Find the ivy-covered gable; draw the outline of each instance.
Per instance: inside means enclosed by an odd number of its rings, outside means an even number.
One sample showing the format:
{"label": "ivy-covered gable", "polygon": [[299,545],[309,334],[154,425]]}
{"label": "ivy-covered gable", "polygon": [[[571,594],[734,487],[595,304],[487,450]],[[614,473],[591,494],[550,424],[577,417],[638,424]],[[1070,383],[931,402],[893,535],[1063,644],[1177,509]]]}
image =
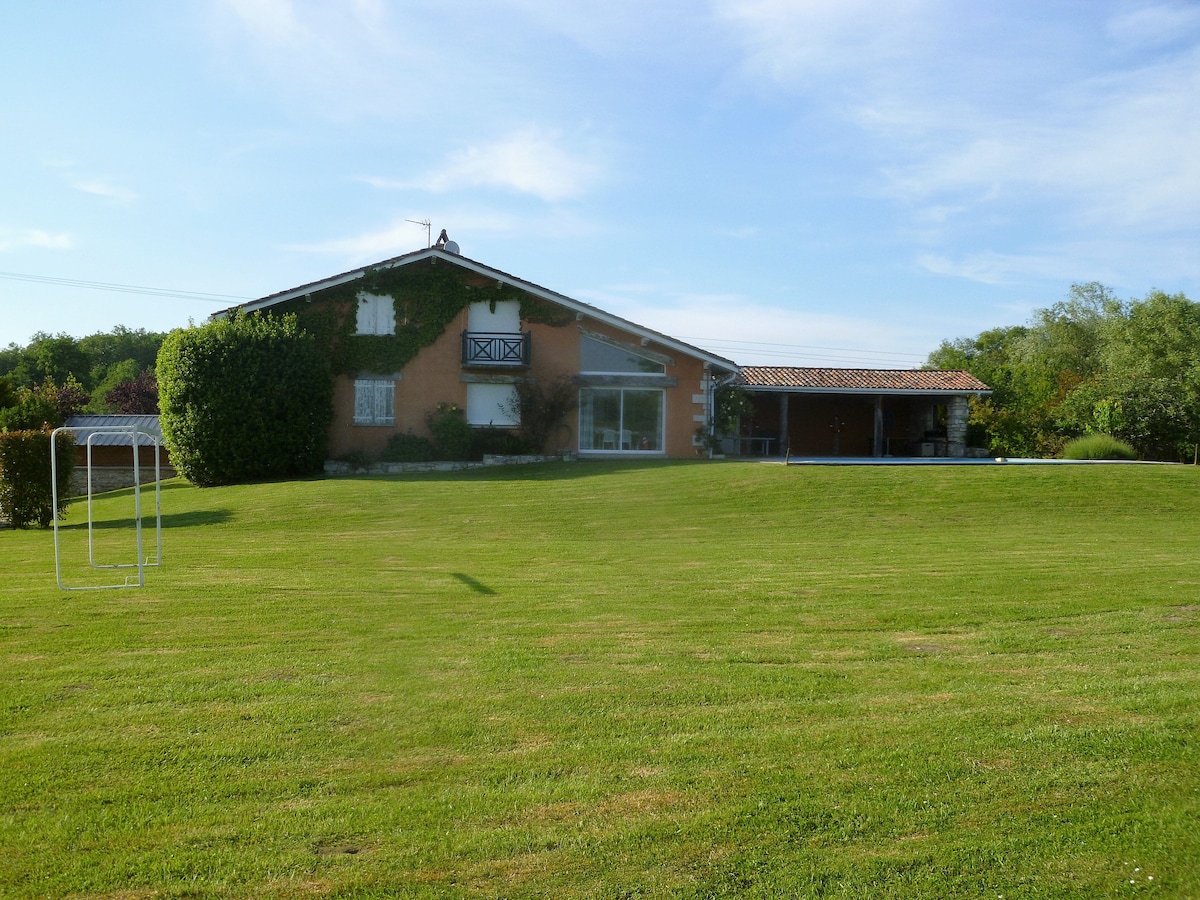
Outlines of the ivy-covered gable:
{"label": "ivy-covered gable", "polygon": [[[328,355],[331,370],[336,374],[399,372],[424,348],[434,343],[462,311],[471,303],[519,300],[522,322],[560,327],[574,321],[575,315],[570,309],[527,293],[503,281],[492,279],[434,257],[396,266],[382,266],[367,270],[360,278],[277,303],[266,310],[270,314],[295,314],[301,327],[315,338]],[[356,316],[359,294],[392,297],[395,326],[393,334],[357,334]]]}

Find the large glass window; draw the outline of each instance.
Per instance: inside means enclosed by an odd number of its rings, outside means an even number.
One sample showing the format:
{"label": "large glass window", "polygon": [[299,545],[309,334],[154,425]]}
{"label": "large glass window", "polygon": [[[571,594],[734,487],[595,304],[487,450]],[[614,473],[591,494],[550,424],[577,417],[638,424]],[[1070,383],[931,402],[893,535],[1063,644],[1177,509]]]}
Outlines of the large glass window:
{"label": "large glass window", "polygon": [[665,374],[665,364],[620,347],[584,336],[581,339],[581,372],[615,374]]}
{"label": "large glass window", "polygon": [[580,449],[600,451],[636,451],[663,452],[663,425],[664,391],[657,389],[627,388],[582,388],[580,394]]}

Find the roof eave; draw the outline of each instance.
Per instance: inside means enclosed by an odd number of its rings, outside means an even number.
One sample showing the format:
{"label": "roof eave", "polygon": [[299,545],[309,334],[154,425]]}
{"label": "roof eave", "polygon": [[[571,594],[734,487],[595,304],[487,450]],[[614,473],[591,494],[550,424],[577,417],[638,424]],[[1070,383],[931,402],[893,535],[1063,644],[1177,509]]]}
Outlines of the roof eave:
{"label": "roof eave", "polygon": [[736,373],[740,367],[734,362],[579,301],[460,255],[431,247],[421,251],[417,251],[244,303],[212,314],[210,318],[221,318],[237,309],[253,312],[268,308],[279,303],[310,295],[357,280],[370,271],[408,265],[428,258],[443,259],[481,275],[501,281],[530,294],[596,320],[627,331],[680,353],[697,358],[716,369]]}
{"label": "roof eave", "polygon": [[953,396],[980,396],[993,393],[991,389],[981,389],[963,388],[959,389],[943,388],[868,388],[746,385],[742,388],[748,392],[834,394],[841,394],[911,396],[928,396],[932,395]]}

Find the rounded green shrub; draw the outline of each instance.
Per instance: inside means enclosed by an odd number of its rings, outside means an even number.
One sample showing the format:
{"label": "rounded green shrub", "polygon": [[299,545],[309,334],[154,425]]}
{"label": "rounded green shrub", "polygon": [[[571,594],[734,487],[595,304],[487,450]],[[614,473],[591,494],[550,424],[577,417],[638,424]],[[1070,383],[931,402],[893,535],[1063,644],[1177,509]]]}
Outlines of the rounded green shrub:
{"label": "rounded green shrub", "polygon": [[472,459],[474,450],[474,436],[472,427],[467,423],[463,410],[455,404],[441,403],[425,417],[432,436],[434,452],[437,459],[451,461],[462,461]]}
{"label": "rounded green shrub", "polygon": [[1137,454],[1132,446],[1121,440],[1106,434],[1094,433],[1069,441],[1064,447],[1061,458],[1076,460],[1132,460],[1137,458]]}
{"label": "rounded green shrub", "polygon": [[270,316],[237,312],[199,327],[175,330],[166,337],[158,356],[157,367],[162,433],[174,467],[198,487],[314,474],[322,471],[327,443],[327,428],[332,416],[332,382],[326,358],[311,336],[299,329],[295,315]]}

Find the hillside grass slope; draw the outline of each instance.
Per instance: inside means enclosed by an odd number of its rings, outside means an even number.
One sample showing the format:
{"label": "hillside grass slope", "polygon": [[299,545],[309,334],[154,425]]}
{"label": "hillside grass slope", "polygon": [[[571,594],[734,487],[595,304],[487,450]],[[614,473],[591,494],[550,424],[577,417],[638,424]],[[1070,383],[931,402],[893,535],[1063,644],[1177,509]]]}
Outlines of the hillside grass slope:
{"label": "hillside grass slope", "polygon": [[[205,489],[170,482],[163,493],[164,559],[141,590],[64,593],[56,588],[49,532],[0,532],[0,894],[19,897],[1031,897],[1200,896],[1200,469],[1171,466],[806,468],[740,463],[575,463],[424,476],[307,481]],[[130,555],[132,496],[121,491],[97,503],[95,541],[104,560]],[[84,509],[72,506],[62,535],[67,583],[111,582],[113,570],[86,572]]]}

